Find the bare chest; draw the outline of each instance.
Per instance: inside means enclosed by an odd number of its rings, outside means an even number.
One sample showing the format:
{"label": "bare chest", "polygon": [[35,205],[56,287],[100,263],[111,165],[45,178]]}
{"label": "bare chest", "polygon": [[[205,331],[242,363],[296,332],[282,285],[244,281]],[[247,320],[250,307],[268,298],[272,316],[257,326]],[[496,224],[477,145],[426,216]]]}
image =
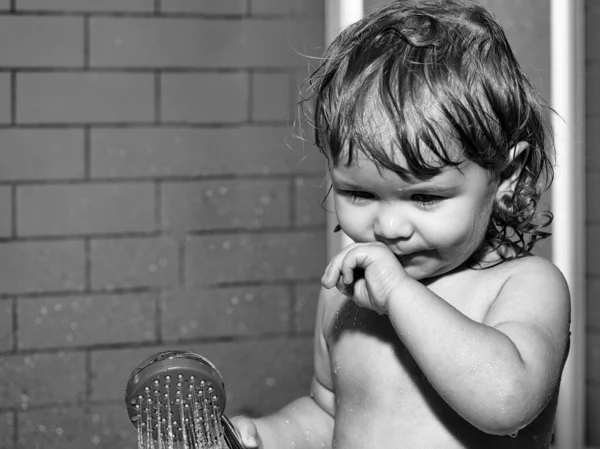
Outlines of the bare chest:
{"label": "bare chest", "polygon": [[[368,379],[374,379],[382,385],[412,388],[421,385],[423,378],[411,355],[403,345],[398,333],[403,331],[394,328],[390,322],[388,317],[358,306],[349,299],[343,299],[337,306],[331,324],[329,335],[329,345],[332,357],[332,368],[335,382],[340,386],[353,387],[352,391],[360,391],[360,385],[369,385]],[[483,275],[468,273],[461,276],[456,276],[427,286],[436,294],[472,320],[482,322],[486,314],[501,288],[502,283],[497,281],[491,282]],[[422,332],[429,331],[425,327]]]}
{"label": "bare chest", "polygon": [[[387,317],[358,306],[347,298],[337,305],[328,336],[336,404],[336,421],[345,424],[337,426],[336,434],[340,442],[349,434],[354,438],[364,438],[372,432],[371,438],[379,441],[385,435],[395,442],[402,440],[407,444],[402,447],[416,447],[408,441],[417,429],[421,439],[424,433],[431,437],[430,444],[434,441],[442,442],[445,448],[464,447],[448,429],[462,429],[466,432],[474,431],[450,408],[431,386]],[[501,287],[500,283],[474,282],[472,278],[463,280],[455,278],[442,283],[431,284],[430,289],[471,319],[481,322]],[[377,429],[380,425],[391,422],[395,425]],[[370,431],[365,433],[366,422]],[[360,434],[355,434],[356,429],[361,429]]]}

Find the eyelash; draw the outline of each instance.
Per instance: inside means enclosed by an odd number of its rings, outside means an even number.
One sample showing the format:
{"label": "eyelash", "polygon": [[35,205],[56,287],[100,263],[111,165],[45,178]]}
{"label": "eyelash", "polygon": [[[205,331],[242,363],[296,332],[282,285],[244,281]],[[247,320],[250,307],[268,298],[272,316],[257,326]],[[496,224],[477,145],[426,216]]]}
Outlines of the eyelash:
{"label": "eyelash", "polygon": [[[418,205],[425,208],[434,206],[440,203],[447,198],[435,195],[425,194],[415,194],[411,196],[411,200],[415,201]],[[374,195],[367,192],[356,191],[348,190],[343,190],[337,192],[341,194],[341,195],[346,196],[353,201],[368,200],[373,199]],[[426,198],[425,200],[422,198]]]}

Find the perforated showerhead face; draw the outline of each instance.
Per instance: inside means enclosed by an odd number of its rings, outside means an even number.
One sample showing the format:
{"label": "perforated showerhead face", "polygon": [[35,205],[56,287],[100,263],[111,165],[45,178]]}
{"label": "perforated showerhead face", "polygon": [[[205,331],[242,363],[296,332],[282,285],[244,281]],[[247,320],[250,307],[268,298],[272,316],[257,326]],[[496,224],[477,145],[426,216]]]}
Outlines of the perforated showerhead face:
{"label": "perforated showerhead face", "polygon": [[125,399],[130,420],[143,434],[150,438],[167,442],[182,441],[189,447],[210,447],[211,442],[222,437],[221,417],[225,408],[225,390],[221,376],[215,367],[205,358],[195,353],[184,351],[165,351],[148,358],[135,369],[127,383]]}

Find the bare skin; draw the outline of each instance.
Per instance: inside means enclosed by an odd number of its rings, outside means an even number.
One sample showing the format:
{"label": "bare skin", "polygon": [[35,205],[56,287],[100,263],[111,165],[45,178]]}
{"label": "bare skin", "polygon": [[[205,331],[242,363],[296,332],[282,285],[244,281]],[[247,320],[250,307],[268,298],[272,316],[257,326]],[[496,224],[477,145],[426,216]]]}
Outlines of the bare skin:
{"label": "bare skin", "polygon": [[[390,317],[360,306],[336,289],[321,289],[315,344],[315,374],[310,397],[301,398],[274,415],[256,420],[253,424],[244,418],[237,418],[236,423],[249,447],[280,448],[341,448],[345,449],[379,447],[406,449],[474,449],[489,448],[540,449],[549,447],[554,423],[559,375],[568,344],[562,333],[567,333],[568,322],[562,317],[567,306],[551,300],[548,305],[560,330],[553,335],[554,343],[545,342],[535,329],[529,336],[535,340],[533,354],[547,344],[556,345],[555,350],[537,354],[546,360],[540,362],[548,371],[532,369],[520,387],[515,387],[514,397],[507,399],[502,384],[506,376],[505,368],[515,363],[516,357],[497,351],[488,343],[496,338],[506,339],[505,346],[511,346],[508,336],[489,325],[497,321],[499,303],[507,300],[502,293],[512,278],[527,279],[538,286],[540,297],[565,295],[565,288],[550,262],[533,257],[506,263],[487,270],[462,270],[429,282],[426,288],[437,298],[443,298],[453,312],[464,319],[465,327],[456,335],[441,336],[439,330],[431,316],[425,316],[414,332],[431,334],[434,338],[444,338],[448,343],[428,352],[424,344],[410,351],[412,332],[397,333]],[[474,354],[464,360],[462,376],[442,367],[459,357],[465,357],[465,350]],[[260,446],[252,445],[255,424],[262,441]],[[489,358],[476,356],[480,347],[491,353]],[[470,335],[476,328],[477,339],[470,341]],[[520,329],[520,335],[528,336],[528,329]],[[460,401],[453,400],[453,394],[461,397]]]}
{"label": "bare skin", "polygon": [[[335,167],[332,171],[337,216],[342,227],[354,242],[331,260],[323,276],[315,335],[315,372],[310,397],[299,398],[276,414],[253,421],[242,417],[234,420],[247,447],[276,448],[385,448],[414,449],[549,448],[560,376],[568,350],[570,306],[568,288],[559,270],[545,259],[529,256],[497,264],[497,254],[481,260],[484,269],[468,268],[467,261],[483,238],[495,194],[513,189],[519,169],[513,177],[496,176],[468,162],[425,182],[409,182],[377,168],[366,159],[350,167]],[[512,164],[519,164],[519,153],[527,150],[524,144],[514,150]]]}

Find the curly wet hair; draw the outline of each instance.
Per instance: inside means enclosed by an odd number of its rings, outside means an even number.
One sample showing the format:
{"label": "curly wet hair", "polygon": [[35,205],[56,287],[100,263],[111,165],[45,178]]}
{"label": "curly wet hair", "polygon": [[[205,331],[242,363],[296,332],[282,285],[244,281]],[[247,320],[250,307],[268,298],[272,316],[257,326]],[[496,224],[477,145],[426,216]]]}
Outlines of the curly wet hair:
{"label": "curly wet hair", "polygon": [[[514,191],[499,195],[495,202],[482,248],[472,256],[472,262],[483,253],[497,250],[503,260],[529,255],[536,242],[551,235],[541,229],[551,224],[552,214],[548,211],[539,214],[537,207],[541,195],[551,184],[553,175],[551,135],[547,120],[550,109],[523,73],[501,27],[488,11],[477,3],[458,0],[398,0],[377,10],[343,30],[329,46],[308,80],[308,89],[300,103],[314,130],[315,143],[333,167],[340,163],[352,164],[358,152],[362,152],[383,169],[391,170],[403,178],[427,179],[437,174],[446,166],[458,166],[460,162],[449,148],[458,148],[461,156],[500,176],[511,176],[510,150],[520,142],[528,143],[529,147]],[[389,136],[383,138],[373,118],[385,120],[393,132],[391,152]],[[396,149],[403,155],[404,167],[395,160]]]}

